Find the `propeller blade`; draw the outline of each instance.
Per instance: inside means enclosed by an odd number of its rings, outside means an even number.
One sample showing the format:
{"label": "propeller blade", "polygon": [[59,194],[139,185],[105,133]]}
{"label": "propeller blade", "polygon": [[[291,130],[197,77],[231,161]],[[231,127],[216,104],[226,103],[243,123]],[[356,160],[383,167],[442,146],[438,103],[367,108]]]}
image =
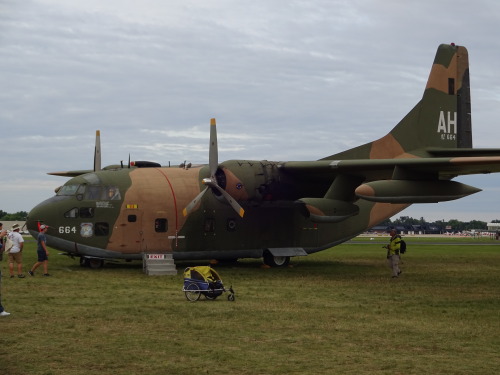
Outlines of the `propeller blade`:
{"label": "propeller blade", "polygon": [[209,157],[209,163],[210,175],[213,179],[215,176],[215,174],[218,167],[218,145],[217,140],[216,121],[213,117],[210,121],[210,134]]}
{"label": "propeller blade", "polygon": [[183,215],[186,216],[189,214],[200,201],[202,197],[206,192],[208,190],[208,186],[198,194],[183,210]]}
{"label": "propeller blade", "polygon": [[216,121],[214,117],[210,121],[210,133],[209,156],[209,162],[210,178],[204,178],[202,181],[207,187],[194,198],[183,211],[183,215],[186,216],[190,213],[199,202],[208,189],[210,187],[218,190],[237,213],[240,217],[244,217],[244,210],[231,196],[231,195],[218,185],[215,175],[218,167],[218,147],[217,140]]}
{"label": "propeller blade", "polygon": [[98,171],[101,170],[101,153],[100,134],[100,130],[96,130],[95,152],[94,155],[94,171]]}
{"label": "propeller blade", "polygon": [[224,196],[224,197],[232,207],[238,214],[241,217],[245,216],[244,215],[244,210],[237,202],[233,197],[218,185],[216,183],[214,187]]}

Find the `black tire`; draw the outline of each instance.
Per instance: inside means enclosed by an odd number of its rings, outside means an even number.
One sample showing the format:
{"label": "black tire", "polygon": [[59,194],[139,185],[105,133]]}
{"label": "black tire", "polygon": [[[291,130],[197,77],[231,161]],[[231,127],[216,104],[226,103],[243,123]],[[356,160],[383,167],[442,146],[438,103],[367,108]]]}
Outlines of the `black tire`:
{"label": "black tire", "polygon": [[190,283],[185,289],[185,295],[187,300],[191,302],[194,302],[200,299],[201,294],[199,286],[195,283]]}
{"label": "black tire", "polygon": [[104,260],[100,259],[98,259],[90,258],[92,259],[88,259],[89,265],[91,269],[98,269],[102,268],[104,264]]}
{"label": "black tire", "polygon": [[230,293],[227,298],[229,302],[230,301],[235,301],[235,297],[233,293]]}
{"label": "black tire", "polygon": [[80,256],[80,266],[83,267],[90,267],[90,263],[88,258],[82,256],[81,258]]}
{"label": "black tire", "polygon": [[265,264],[271,267],[285,267],[289,264],[290,260],[290,256],[274,256],[268,251],[266,251],[263,256],[263,260]]}

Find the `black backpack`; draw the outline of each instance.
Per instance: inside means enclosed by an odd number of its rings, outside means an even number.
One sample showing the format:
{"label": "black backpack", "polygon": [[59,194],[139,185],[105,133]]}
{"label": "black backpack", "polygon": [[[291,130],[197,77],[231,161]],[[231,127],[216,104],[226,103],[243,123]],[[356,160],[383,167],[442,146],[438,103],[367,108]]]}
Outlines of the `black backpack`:
{"label": "black backpack", "polygon": [[404,254],[406,253],[407,245],[406,247],[406,242],[402,239],[401,238],[400,244],[400,248],[399,250],[400,254]]}

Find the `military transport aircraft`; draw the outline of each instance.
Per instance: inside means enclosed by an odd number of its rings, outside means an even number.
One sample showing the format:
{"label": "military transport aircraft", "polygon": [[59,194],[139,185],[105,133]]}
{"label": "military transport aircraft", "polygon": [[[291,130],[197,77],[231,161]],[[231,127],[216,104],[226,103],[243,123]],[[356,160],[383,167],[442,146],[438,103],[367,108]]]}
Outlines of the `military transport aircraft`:
{"label": "military transport aircraft", "polygon": [[219,163],[215,119],[210,125],[209,164],[200,166],[163,167],[155,162],[138,162],[101,168],[100,133],[96,135],[94,170],[51,173],[72,178],[56,191],[56,195],[33,208],[29,214],[27,226],[32,235],[36,237],[40,223],[48,224],[47,245],[71,255],[81,257],[82,262],[92,260],[101,266],[103,259],[141,259],[143,253],[172,253],[175,260],[262,258],[267,265],[282,266],[288,264],[290,257],[307,255],[340,244],[399,212],[413,203],[432,203],[457,199],[478,192],[477,188],[451,180],[458,175],[500,172],[500,149],[472,149],[471,111],[468,54],[465,46],[439,45],[422,99],[387,135],[373,142],[315,161],[232,160]]}

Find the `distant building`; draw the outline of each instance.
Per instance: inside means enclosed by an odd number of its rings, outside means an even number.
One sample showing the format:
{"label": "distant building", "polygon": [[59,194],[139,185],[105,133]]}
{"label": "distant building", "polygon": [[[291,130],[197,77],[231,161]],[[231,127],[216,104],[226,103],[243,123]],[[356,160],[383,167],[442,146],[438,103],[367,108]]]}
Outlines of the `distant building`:
{"label": "distant building", "polygon": [[495,232],[500,231],[500,223],[487,223],[487,227],[488,231],[493,231]]}

